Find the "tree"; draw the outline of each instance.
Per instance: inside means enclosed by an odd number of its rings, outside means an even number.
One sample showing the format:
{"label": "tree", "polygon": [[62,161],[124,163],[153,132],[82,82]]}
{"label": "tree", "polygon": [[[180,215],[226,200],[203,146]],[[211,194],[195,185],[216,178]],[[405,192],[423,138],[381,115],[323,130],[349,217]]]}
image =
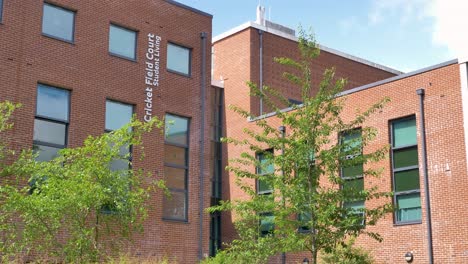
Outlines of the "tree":
{"label": "tree", "polygon": [[[368,231],[365,227],[375,225],[377,220],[392,209],[387,199],[382,205],[375,207],[364,206],[364,201],[386,197],[391,197],[391,193],[380,191],[374,186],[363,185],[363,179],[370,177],[378,177],[380,170],[369,168],[368,164],[383,159],[388,151],[387,147],[372,152],[364,151],[376,135],[376,129],[364,126],[366,119],[384,106],[388,99],[384,98],[364,111],[357,113],[353,120],[347,121],[342,118],[342,114],[345,98],[338,96],[346,83],[345,79],[335,77],[334,69],[325,70],[319,87],[311,87],[311,64],[319,52],[313,37],[301,31],[298,44],[301,57],[298,61],[288,58],[276,58],[277,63],[287,66],[292,70],[284,73],[284,77],[302,91],[301,105],[289,104],[291,111],[283,111],[273,102],[288,103],[275,89],[265,86],[261,90],[254,83],[248,83],[252,94],[263,99],[264,103],[273,109],[277,117],[288,131],[284,134],[271,125],[268,118],[257,118],[247,111],[232,105],[231,109],[245,118],[254,118],[256,128],[244,128],[247,139],[243,140],[228,138],[224,142],[248,149],[237,158],[232,159],[227,169],[237,177],[237,183],[250,199],[230,201],[225,201],[209,209],[210,211],[231,210],[236,216],[235,227],[239,235],[218,258],[222,262],[236,261],[236,263],[265,263],[269,257],[284,252],[309,251],[315,264],[319,252],[332,252],[340,245],[344,245],[347,239],[365,234],[381,241],[379,234]],[[258,188],[268,191],[259,194]]]}
{"label": "tree", "polygon": [[[135,120],[123,128],[98,136],[89,136],[80,147],[60,150],[57,157],[47,162],[39,162],[34,158],[38,155],[32,150],[23,150],[16,160],[3,168],[0,190],[0,255],[5,261],[31,254],[37,259],[54,262],[58,261],[75,262],[95,262],[109,254],[118,251],[131,237],[132,231],[140,230],[147,211],[145,201],[156,186],[163,187],[162,182],[156,181],[152,182],[148,181],[150,174],[142,170],[131,167],[132,161],[131,153],[139,153],[143,133],[150,132],[154,126],[161,127],[163,123],[154,118],[151,122],[145,123]],[[0,128],[3,128],[13,110],[9,110],[0,117]],[[120,169],[114,169],[117,164]]]}

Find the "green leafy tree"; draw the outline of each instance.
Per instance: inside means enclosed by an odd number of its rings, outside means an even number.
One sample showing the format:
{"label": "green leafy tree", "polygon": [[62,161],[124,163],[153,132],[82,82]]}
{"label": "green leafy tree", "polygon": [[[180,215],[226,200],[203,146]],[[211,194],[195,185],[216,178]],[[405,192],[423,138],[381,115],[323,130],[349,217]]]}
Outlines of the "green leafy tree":
{"label": "green leafy tree", "polygon": [[[348,121],[341,118],[346,98],[337,96],[343,89],[346,83],[345,79],[335,77],[334,69],[326,70],[318,88],[311,85],[311,64],[319,52],[313,36],[305,34],[302,30],[299,40],[300,61],[287,58],[276,58],[276,62],[292,69],[284,73],[284,77],[302,91],[301,105],[289,104],[291,111],[283,111],[277,104],[283,105],[289,102],[276,90],[266,86],[260,89],[254,83],[249,83],[252,94],[261,98],[276,114],[275,118],[279,119],[288,131],[284,134],[271,125],[268,118],[257,118],[247,111],[235,106],[229,107],[243,117],[254,119],[255,127],[243,129],[248,138],[244,140],[229,138],[224,141],[247,150],[238,157],[231,160],[227,169],[237,177],[237,184],[250,198],[244,200],[224,201],[220,205],[210,208],[209,211],[230,210],[237,217],[234,223],[239,236],[218,257],[210,261],[221,263],[266,263],[269,257],[285,252],[310,252],[314,264],[319,252],[329,253],[349,238],[365,234],[381,241],[379,234],[368,231],[365,227],[375,225],[378,219],[391,210],[391,206],[385,198],[381,205],[373,207],[364,206],[365,201],[386,197],[390,197],[391,193],[379,191],[376,186],[363,185],[363,179],[379,176],[380,169],[372,169],[369,164],[383,159],[388,151],[388,146],[372,152],[363,151],[377,134],[375,129],[364,126],[366,119],[384,106],[388,99],[384,98],[363,111],[357,111],[353,120]],[[259,194],[258,188],[271,190],[270,194]]]}
{"label": "green leafy tree", "polygon": [[354,237],[345,243],[338,245],[332,252],[325,254],[321,257],[323,264],[334,264],[338,263],[343,264],[370,264],[375,263],[374,259],[369,253],[369,252],[360,247],[354,246],[355,241]]}
{"label": "green leafy tree", "polygon": [[[164,124],[154,118],[151,122],[145,123],[135,120],[128,125],[118,130],[98,136],[89,136],[80,147],[60,150],[57,157],[47,162],[37,162],[35,151],[22,151],[17,160],[3,168],[0,190],[0,255],[5,261],[30,255],[37,259],[54,262],[58,261],[75,262],[95,262],[111,254],[117,254],[130,240],[133,231],[141,231],[142,223],[147,213],[145,202],[151,192],[159,187],[164,188],[163,182],[150,180],[152,175],[140,169],[131,168],[132,160],[131,153],[143,153],[140,147],[143,134]],[[12,111],[10,105],[0,118],[0,127],[4,128]],[[112,169],[114,163],[127,164],[127,169]]]}

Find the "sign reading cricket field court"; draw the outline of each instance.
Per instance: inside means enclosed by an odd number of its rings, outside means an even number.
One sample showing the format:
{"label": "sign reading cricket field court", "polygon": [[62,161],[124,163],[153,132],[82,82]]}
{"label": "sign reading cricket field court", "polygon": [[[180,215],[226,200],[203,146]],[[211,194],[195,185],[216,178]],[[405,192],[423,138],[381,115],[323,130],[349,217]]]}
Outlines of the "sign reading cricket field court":
{"label": "sign reading cricket field court", "polygon": [[144,113],[144,120],[148,122],[152,119],[153,106],[153,93],[155,89],[159,86],[160,74],[160,51],[161,37],[156,35],[150,32],[147,36],[147,48],[145,56],[145,96],[146,94]]}

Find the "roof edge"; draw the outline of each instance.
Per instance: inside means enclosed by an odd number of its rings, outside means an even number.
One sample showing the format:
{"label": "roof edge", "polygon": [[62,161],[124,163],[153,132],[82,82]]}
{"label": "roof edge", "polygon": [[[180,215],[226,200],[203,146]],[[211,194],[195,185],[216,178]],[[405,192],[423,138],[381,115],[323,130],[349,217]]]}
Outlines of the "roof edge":
{"label": "roof edge", "polygon": [[[383,80],[372,83],[366,85],[360,86],[338,93],[336,97],[339,97],[351,94],[372,88],[377,86],[396,81],[417,75],[423,73],[433,70],[445,67],[451,65],[460,63],[458,59],[455,59],[444,62],[417,70],[398,76],[391,77]],[[266,118],[272,117],[276,115],[276,112],[270,112],[254,118],[248,118],[247,121],[252,122]],[[282,112],[288,112],[294,110],[293,106],[279,110]],[[298,108],[303,106],[302,105],[297,105]]]}
{"label": "roof edge", "polygon": [[[258,29],[293,41],[298,42],[298,38],[296,36],[285,33],[276,29],[264,26],[251,21],[250,21],[231,29],[216,36],[211,39],[213,44],[223,39],[240,32],[250,27]],[[403,72],[399,71],[383,65],[369,61],[365,59],[342,52],[325,46],[318,44],[319,48],[324,51],[347,59],[355,61],[359,63],[373,67],[384,71],[399,75],[403,74]]]}
{"label": "roof edge", "polygon": [[342,92],[337,95],[338,96],[342,96],[350,94],[371,88],[377,86],[395,81],[406,78],[423,73],[440,68],[448,66],[454,64],[458,64],[458,59],[454,59],[452,60],[446,61],[441,63],[423,68],[407,73],[397,76],[392,77],[382,80],[368,84],[356,87]]}
{"label": "roof edge", "polygon": [[213,18],[213,15],[195,8],[189,6],[173,0],[165,0],[167,3],[172,4],[174,5],[188,10],[199,14],[205,16],[212,18]]}

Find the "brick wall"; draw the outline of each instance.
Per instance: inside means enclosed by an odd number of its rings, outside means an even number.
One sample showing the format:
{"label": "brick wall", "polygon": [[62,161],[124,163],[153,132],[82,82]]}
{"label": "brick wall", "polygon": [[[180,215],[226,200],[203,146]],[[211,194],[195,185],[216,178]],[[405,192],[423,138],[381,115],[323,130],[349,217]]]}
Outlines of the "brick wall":
{"label": "brick wall", "polygon": [[[428,263],[428,249],[425,204],[424,180],[422,166],[422,158],[419,104],[419,97],[416,93],[417,89],[424,88],[426,93],[425,100],[426,117],[427,155],[432,207],[433,242],[435,263],[468,263],[468,243],[466,239],[468,232],[466,205],[468,196],[464,189],[468,183],[462,113],[460,78],[458,64],[454,63],[347,95],[343,117],[349,121],[357,109],[365,109],[385,96],[390,97],[392,101],[384,108],[367,121],[365,125],[375,127],[378,132],[378,138],[364,152],[390,145],[389,128],[389,120],[415,115],[417,124],[422,213],[422,224],[394,226],[393,214],[387,214],[375,227],[369,227],[369,231],[376,231],[383,236],[384,241],[380,243],[363,236],[357,242],[371,251],[378,263],[405,263],[404,256],[406,252],[412,251],[414,255],[414,263]],[[222,75],[225,80],[226,105],[233,104],[255,112],[259,104],[250,100],[245,83],[248,79],[258,83],[258,32],[253,29],[247,29],[214,43],[215,53],[214,79]],[[316,85],[325,67],[336,66],[337,76],[348,78],[348,89],[393,76],[393,75],[360,63],[348,60],[323,51],[313,66],[313,84]],[[295,53],[294,42],[264,33],[264,83],[276,87],[289,87],[279,76],[285,70],[272,63],[272,56],[290,56]],[[247,138],[241,131],[245,128],[256,129],[254,124],[226,109],[226,135],[239,139]],[[377,179],[366,179],[365,186],[377,185],[381,190],[392,191],[391,161],[387,158],[373,166],[384,169],[382,176]],[[246,195],[235,185],[235,177],[226,173],[223,184],[224,199],[246,199]],[[223,217],[223,242],[231,241],[236,235],[232,223],[236,218],[227,212]],[[248,149],[228,144],[225,148],[227,158],[235,158]],[[287,255],[287,263],[301,262],[304,257],[311,257],[304,254]],[[392,200],[378,200],[365,203],[369,208]],[[269,119],[273,127],[281,125],[275,117]],[[280,256],[271,259],[271,263],[280,263]],[[288,90],[286,94],[297,95],[297,91]],[[244,54],[249,48],[251,54]]]}
{"label": "brick wall", "polygon": [[[144,225],[144,233],[135,236],[135,246],[132,250],[134,254],[162,257],[166,255],[183,263],[196,263],[198,251],[199,219],[200,140],[201,70],[201,32],[207,32],[205,77],[207,81],[206,98],[210,98],[210,59],[211,17],[161,0],[127,1],[88,1],[54,0],[54,4],[76,11],[75,22],[75,40],[72,44],[41,35],[41,28],[43,1],[26,0],[22,1],[4,1],[3,21],[0,25],[0,100],[6,99],[24,104],[15,114],[13,135],[17,148],[30,148],[32,144],[37,82],[71,90],[71,104],[68,147],[79,146],[88,135],[97,135],[104,132],[106,98],[134,105],[138,117],[143,118],[146,96],[144,80],[145,72],[145,55],[147,43],[147,34],[152,33],[161,36],[160,84],[153,98],[153,115],[163,117],[166,112],[190,117],[190,139],[188,188],[189,200],[188,222],[170,222],[162,220],[162,192],[155,194],[149,200],[150,207],[149,216]],[[108,52],[109,23],[114,23],[137,31],[137,49],[136,62],[112,56]],[[135,160],[134,166],[153,173],[153,179],[161,179],[163,175],[163,159],[164,139],[161,133],[155,131],[143,138],[146,157],[144,161]],[[191,76],[187,77],[166,71],[166,49],[168,40],[192,49]],[[208,215],[204,214],[203,252],[208,254]],[[204,151],[205,157],[205,168],[209,168],[209,126],[206,126]],[[205,169],[205,207],[209,206],[210,188],[209,180],[210,172]],[[207,124],[210,115],[206,113]]]}

